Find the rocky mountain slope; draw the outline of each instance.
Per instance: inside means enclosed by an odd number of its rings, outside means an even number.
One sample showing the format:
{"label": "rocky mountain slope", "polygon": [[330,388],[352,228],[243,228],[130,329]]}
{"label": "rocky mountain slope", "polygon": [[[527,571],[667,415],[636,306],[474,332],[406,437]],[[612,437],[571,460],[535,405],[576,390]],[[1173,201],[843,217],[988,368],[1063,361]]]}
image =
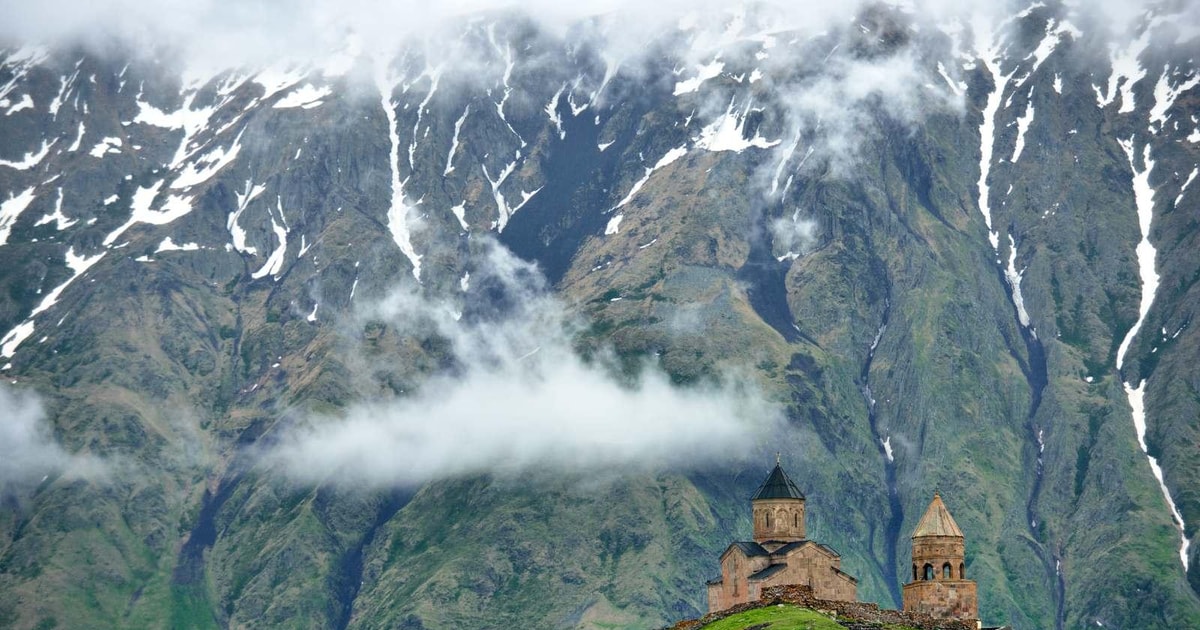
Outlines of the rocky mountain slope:
{"label": "rocky mountain slope", "polygon": [[1156,7],[1119,32],[1085,7],[1048,2],[977,20],[874,5],[813,27],[758,4],[642,31],[617,18],[586,19],[558,31],[525,14],[482,14],[380,54],[354,37],[318,62],[215,69],[125,46],[9,44],[0,63],[0,390],[0,456],[0,625],[15,627],[515,627],[654,627],[698,615],[720,548],[749,531],[747,498],[777,450],[808,497],[811,535],[838,548],[864,599],[895,607],[908,565],[908,533],[936,488],[968,536],[968,574],[978,580],[983,620],[1023,628],[1200,627],[1195,527],[1200,521],[1200,338],[1189,324],[1200,303],[1200,125],[1195,22],[1189,5]]}

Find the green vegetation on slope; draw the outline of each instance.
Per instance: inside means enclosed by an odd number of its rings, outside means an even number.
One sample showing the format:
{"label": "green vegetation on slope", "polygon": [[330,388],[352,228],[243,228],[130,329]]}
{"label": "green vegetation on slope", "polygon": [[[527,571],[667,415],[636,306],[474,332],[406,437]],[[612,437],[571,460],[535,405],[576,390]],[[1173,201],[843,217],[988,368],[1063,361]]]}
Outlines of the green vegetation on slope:
{"label": "green vegetation on slope", "polygon": [[[780,604],[773,606],[767,606],[746,611],[724,618],[704,626],[701,630],[834,630],[844,629],[848,627],[825,615],[809,609],[789,604]],[[888,624],[880,624],[876,626],[882,630],[912,630],[907,626]],[[859,622],[855,627],[863,627]]]}

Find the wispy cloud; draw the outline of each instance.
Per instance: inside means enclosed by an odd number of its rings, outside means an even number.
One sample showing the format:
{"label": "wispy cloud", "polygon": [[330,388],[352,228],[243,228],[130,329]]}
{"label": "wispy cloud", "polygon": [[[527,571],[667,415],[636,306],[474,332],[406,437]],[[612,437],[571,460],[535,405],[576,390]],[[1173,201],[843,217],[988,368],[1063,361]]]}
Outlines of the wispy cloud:
{"label": "wispy cloud", "polygon": [[38,397],[31,391],[15,389],[7,385],[0,385],[0,489],[39,482],[47,476],[62,474],[71,477],[97,478],[105,475],[107,468],[100,459],[91,456],[71,454],[61,447],[54,438],[43,407]]}
{"label": "wispy cloud", "polygon": [[374,485],[415,484],[432,479],[475,472],[505,474],[534,469],[595,469],[605,467],[642,470],[664,465],[684,468],[743,456],[780,421],[780,410],[764,399],[753,383],[728,374],[723,382],[684,388],[673,385],[667,375],[649,364],[634,376],[623,373],[614,357],[603,353],[586,360],[574,348],[579,326],[558,300],[544,290],[537,269],[492,244],[470,281],[479,287],[459,318],[456,305],[432,301],[402,291],[361,311],[361,321],[385,322],[403,335],[435,336],[448,344],[455,368],[430,378],[412,395],[352,405],[336,417],[312,416],[288,430],[258,458],[301,482],[337,482]]}

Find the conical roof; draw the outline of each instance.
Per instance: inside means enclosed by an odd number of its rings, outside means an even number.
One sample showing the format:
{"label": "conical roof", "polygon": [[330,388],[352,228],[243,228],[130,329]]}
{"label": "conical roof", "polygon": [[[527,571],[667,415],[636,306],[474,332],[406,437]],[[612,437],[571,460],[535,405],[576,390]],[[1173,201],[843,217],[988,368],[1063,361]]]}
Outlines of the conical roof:
{"label": "conical roof", "polygon": [[804,496],[783,470],[778,462],[774,468],[752,497],[752,501],[767,499],[794,499],[805,500]]}
{"label": "conical roof", "polygon": [[935,493],[934,497],[913,533],[912,538],[928,536],[947,536],[963,538],[964,536],[941,499],[939,494]]}

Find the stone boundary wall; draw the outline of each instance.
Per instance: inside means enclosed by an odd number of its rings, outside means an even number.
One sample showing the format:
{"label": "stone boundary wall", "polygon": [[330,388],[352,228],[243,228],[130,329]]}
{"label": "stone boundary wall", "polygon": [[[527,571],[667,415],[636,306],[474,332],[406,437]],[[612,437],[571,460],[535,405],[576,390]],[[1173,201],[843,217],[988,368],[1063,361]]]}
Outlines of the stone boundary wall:
{"label": "stone boundary wall", "polygon": [[763,589],[760,600],[737,605],[727,609],[709,614],[699,619],[687,620],[676,623],[670,630],[695,630],[715,621],[752,609],[779,604],[791,604],[838,616],[846,620],[858,622],[900,624],[923,630],[977,630],[977,623],[973,621],[935,618],[928,615],[880,608],[876,603],[837,601],[817,599],[809,586],[795,584],[768,587]]}

